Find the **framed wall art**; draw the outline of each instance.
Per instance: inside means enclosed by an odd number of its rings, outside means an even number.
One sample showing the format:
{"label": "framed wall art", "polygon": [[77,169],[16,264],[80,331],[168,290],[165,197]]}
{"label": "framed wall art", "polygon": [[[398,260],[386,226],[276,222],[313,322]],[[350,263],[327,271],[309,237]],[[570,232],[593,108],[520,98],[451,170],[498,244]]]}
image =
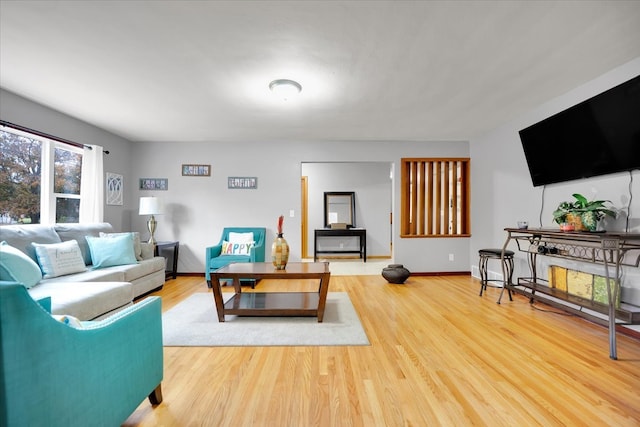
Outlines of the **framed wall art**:
{"label": "framed wall art", "polygon": [[257,177],[228,177],[228,189],[257,189],[257,185],[258,179]]}
{"label": "framed wall art", "polygon": [[139,189],[142,190],[168,190],[168,179],[164,178],[140,178],[140,182]]}
{"label": "framed wall art", "polygon": [[211,176],[211,165],[205,164],[182,164],[182,176]]}
{"label": "framed wall art", "polygon": [[123,205],[123,175],[107,172],[106,175],[106,205]]}

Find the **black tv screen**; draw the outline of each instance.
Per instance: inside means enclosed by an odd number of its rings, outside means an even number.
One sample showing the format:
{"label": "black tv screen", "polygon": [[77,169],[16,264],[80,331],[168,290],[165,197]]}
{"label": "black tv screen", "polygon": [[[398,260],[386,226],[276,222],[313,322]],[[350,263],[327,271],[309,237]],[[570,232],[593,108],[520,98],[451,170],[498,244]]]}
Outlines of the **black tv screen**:
{"label": "black tv screen", "polygon": [[524,129],[519,132],[533,185],[537,186],[608,174],[636,169],[640,169],[640,75],[628,81]]}

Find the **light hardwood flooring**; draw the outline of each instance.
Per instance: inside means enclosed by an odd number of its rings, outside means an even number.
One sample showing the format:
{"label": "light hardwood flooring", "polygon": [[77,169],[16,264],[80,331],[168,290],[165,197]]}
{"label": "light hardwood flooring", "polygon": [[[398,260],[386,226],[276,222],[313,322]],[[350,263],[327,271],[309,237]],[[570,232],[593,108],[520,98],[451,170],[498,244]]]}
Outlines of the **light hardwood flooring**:
{"label": "light hardwood flooring", "polygon": [[[380,276],[331,276],[330,291],[347,291],[371,342],[370,346],[336,347],[230,347],[196,348],[164,347],[163,404],[153,408],[146,399],[123,425],[128,426],[504,426],[640,426],[640,341],[618,333],[618,361],[609,360],[607,329],[575,317],[551,313],[557,311],[539,303],[532,307],[524,297],[514,296],[514,302],[495,303],[499,289],[490,289],[479,298],[479,280],[466,276],[412,277],[403,285],[390,285]],[[163,310],[167,310],[194,292],[209,292],[203,278],[181,277],[167,282],[158,295],[163,296]],[[262,281],[256,289],[283,290],[292,285],[287,281]],[[318,285],[303,283],[310,289]]]}

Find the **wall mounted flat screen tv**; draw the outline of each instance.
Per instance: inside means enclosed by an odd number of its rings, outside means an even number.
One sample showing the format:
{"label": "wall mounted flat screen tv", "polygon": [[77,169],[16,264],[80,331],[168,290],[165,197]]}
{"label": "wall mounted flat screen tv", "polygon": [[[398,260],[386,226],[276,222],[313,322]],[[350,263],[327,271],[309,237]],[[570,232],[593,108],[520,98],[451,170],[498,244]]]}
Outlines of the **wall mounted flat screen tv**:
{"label": "wall mounted flat screen tv", "polygon": [[640,75],[630,80],[520,131],[520,136],[532,181],[535,186],[574,180],[636,169],[640,169]]}

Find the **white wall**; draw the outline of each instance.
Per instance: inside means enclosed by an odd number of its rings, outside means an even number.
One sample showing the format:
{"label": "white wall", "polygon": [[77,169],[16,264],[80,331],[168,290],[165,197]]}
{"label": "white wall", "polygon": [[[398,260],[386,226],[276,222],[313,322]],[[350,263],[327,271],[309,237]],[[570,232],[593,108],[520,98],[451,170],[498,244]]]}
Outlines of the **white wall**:
{"label": "white wall", "polygon": [[[301,224],[300,220],[301,198],[300,184],[302,163],[319,162],[391,162],[398,171],[401,157],[468,157],[468,142],[282,142],[249,141],[242,143],[213,142],[193,143],[133,143],[132,158],[135,172],[130,180],[135,197],[155,194],[166,198],[167,214],[156,218],[158,223],[157,240],[180,240],[179,272],[202,272],[204,268],[204,253],[206,247],[218,242],[222,228],[226,226],[263,226],[268,228],[268,249],[273,241],[278,215],[285,214],[284,235],[291,247],[290,261],[301,260]],[[394,224],[394,261],[405,265],[413,272],[440,271],[468,271],[469,261],[468,239],[399,239],[398,224]],[[227,190],[228,176],[258,176],[258,188],[254,190]],[[184,163],[212,164],[212,177],[182,177],[180,165]],[[169,191],[138,191],[137,179],[142,178],[169,178]],[[145,219],[134,213],[131,219],[134,230],[145,231]],[[394,180],[394,193],[399,194],[399,180]],[[394,200],[394,211],[399,213],[399,200]],[[455,262],[448,261],[448,253],[455,253]],[[289,217],[289,210],[295,210],[294,218]]]}
{"label": "white wall", "polygon": [[[392,197],[391,162],[334,162],[332,163],[302,163],[302,175],[307,177],[308,189],[308,209],[307,252],[309,256],[313,256],[314,246],[314,229],[325,228],[324,219],[324,192],[337,191],[355,191],[355,226],[367,229],[367,257],[391,257],[391,234],[390,213],[392,209]],[[346,249],[359,250],[358,237],[330,237],[318,242],[318,246],[325,250],[339,250],[342,243]]]}
{"label": "white wall", "polygon": [[[478,249],[485,247],[501,247],[506,237],[504,227],[515,227],[517,220],[527,220],[532,227],[557,227],[552,220],[552,212],[562,200],[572,200],[572,193],[580,193],[590,198],[610,200],[616,207],[625,209],[633,195],[629,232],[640,232],[640,191],[638,187],[640,172],[632,172],[635,182],[630,193],[630,173],[621,173],[600,177],[548,185],[543,193],[543,187],[533,187],[519,137],[518,131],[615,86],[640,74],[640,58],[637,59],[540,106],[536,109],[470,142],[472,163],[471,175],[472,181],[472,225],[473,235],[470,246],[470,258],[475,264]],[[625,268],[622,299],[640,305],[640,273],[637,268]],[[625,231],[625,213],[618,220],[605,222],[605,229],[613,231]],[[524,257],[518,253],[516,275],[524,275],[528,270]],[[499,266],[488,266],[496,271]],[[472,271],[478,271],[473,264]]]}

